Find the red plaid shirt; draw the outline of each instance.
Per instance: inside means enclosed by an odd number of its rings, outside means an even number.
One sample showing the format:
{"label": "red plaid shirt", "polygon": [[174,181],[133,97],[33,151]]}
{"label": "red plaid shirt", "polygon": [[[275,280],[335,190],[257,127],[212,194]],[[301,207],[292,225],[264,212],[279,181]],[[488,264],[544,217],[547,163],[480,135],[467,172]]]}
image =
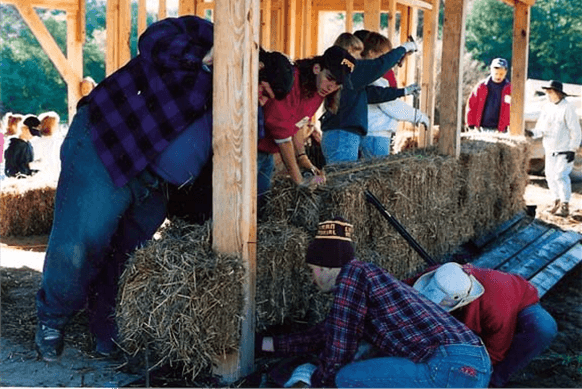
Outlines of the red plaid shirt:
{"label": "red plaid shirt", "polygon": [[337,281],[333,304],[326,320],[306,332],[274,337],[275,352],[293,354],[309,352],[319,352],[319,364],[311,379],[313,387],[335,387],[335,376],[341,367],[352,361],[360,340],[365,339],[380,349],[387,355],[406,358],[418,363],[426,361],[433,353],[436,348],[442,345],[459,344],[481,345],[481,341],[470,329],[435,304],[426,299],[411,287],[399,281],[383,269],[373,264],[354,260],[342,267]]}

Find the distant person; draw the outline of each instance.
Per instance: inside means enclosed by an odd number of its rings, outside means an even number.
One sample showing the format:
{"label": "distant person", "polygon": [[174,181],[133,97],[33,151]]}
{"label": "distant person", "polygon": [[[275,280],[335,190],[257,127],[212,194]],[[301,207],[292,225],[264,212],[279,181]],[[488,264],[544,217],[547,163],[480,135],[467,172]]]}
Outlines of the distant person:
{"label": "distant person", "polygon": [[30,140],[35,136],[41,137],[41,133],[39,128],[41,123],[36,116],[27,116],[20,127],[20,133],[18,137],[11,138],[8,148],[4,151],[5,163],[5,173],[7,177],[25,178],[33,175],[39,171],[31,168],[30,164],[34,159],[34,152],[32,144]]}
{"label": "distant person", "polygon": [[466,110],[466,124],[469,129],[493,132],[507,132],[510,121],[511,85],[506,77],[508,69],[508,63],[506,59],[500,58],[495,58],[490,65],[490,76],[476,85],[473,90],[468,100]]}
{"label": "distant person", "polygon": [[540,116],[532,133],[534,138],[543,138],[543,145],[545,153],[545,175],[550,192],[554,199],[554,205],[548,210],[553,215],[565,217],[569,215],[569,203],[571,196],[571,181],[569,175],[573,167],[576,150],[580,147],[581,137],[581,129],[574,105],[565,98],[570,95],[565,93],[561,82],[552,80],[543,88],[549,100],[542,108]]}
{"label": "distant person", "polygon": [[97,84],[92,77],[89,76],[85,76],[81,82],[81,93],[82,97],[88,96],[93,89],[97,86]]}
{"label": "distant person", "polygon": [[424,273],[405,281],[429,299],[440,306],[466,325],[482,339],[492,360],[493,369],[490,384],[496,387],[504,387],[513,374],[523,369],[537,356],[547,349],[557,334],[557,325],[555,320],[539,303],[538,292],[535,287],[521,276],[490,269],[479,268],[469,264],[461,265],[452,262],[430,268]]}

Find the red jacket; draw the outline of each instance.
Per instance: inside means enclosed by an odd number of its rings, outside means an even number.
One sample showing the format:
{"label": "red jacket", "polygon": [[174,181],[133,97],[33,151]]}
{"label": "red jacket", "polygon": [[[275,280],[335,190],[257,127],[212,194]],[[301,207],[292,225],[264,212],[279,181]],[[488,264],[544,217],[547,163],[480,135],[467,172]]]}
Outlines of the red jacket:
{"label": "red jacket", "polygon": [[[488,93],[487,83],[491,77],[489,77],[475,86],[468,100],[466,108],[466,125],[479,127],[481,124],[483,111]],[[501,132],[506,132],[510,122],[511,83],[508,82],[503,89],[501,98],[502,100],[499,116],[498,129]]]}
{"label": "red jacket", "polygon": [[[474,301],[450,313],[481,337],[490,355],[493,366],[504,359],[509,349],[516,329],[518,313],[525,308],[539,302],[537,289],[521,276],[494,270],[476,267],[468,263],[462,267],[466,272],[473,275],[483,286],[485,290],[484,294]],[[411,286],[424,272],[412,278],[403,281]],[[435,269],[436,267],[427,268],[425,273]]]}

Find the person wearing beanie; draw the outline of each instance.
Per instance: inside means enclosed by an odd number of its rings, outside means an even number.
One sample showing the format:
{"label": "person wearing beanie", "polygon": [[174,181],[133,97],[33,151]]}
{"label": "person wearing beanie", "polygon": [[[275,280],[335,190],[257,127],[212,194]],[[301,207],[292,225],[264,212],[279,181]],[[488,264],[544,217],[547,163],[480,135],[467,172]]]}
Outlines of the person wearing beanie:
{"label": "person wearing beanie", "polygon": [[[169,184],[181,185],[194,181],[212,156],[212,70],[213,24],[205,19],[189,15],[176,18],[166,18],[150,25],[139,37],[139,54],[125,65],[104,79],[86,96],[79,101],[76,112],[61,148],[61,168],[55,199],[55,211],[44,264],[41,284],[36,296],[38,326],[35,338],[35,346],[42,359],[48,362],[56,361],[63,350],[66,326],[72,317],[86,306],[90,333],[94,338],[95,352],[103,356],[113,356],[117,351],[118,330],[115,320],[115,308],[119,279],[130,253],[150,239],[167,217],[167,188]],[[278,83],[272,87],[260,76],[260,104],[285,92]]]}
{"label": "person wearing beanie", "polygon": [[469,264],[461,265],[451,262],[431,267],[404,282],[412,286],[430,300],[438,304],[481,337],[491,358],[493,369],[490,384],[496,387],[504,387],[514,373],[526,367],[529,362],[548,348],[557,333],[557,323],[539,303],[538,293],[535,287],[521,276],[490,269],[479,268]]}
{"label": "person wearing beanie", "polygon": [[34,152],[32,144],[30,140],[35,136],[41,137],[41,133],[39,127],[41,123],[36,116],[31,115],[25,118],[20,128],[20,133],[18,137],[11,138],[8,146],[4,153],[5,165],[5,176],[10,177],[25,178],[33,175],[39,171],[30,168],[30,164],[34,159]]}
{"label": "person wearing beanie", "polygon": [[[333,293],[333,303],[325,320],[305,332],[270,336],[257,336],[259,350],[272,355],[287,355],[314,354],[318,357],[316,363],[300,365],[297,369],[300,374],[292,376],[286,387],[294,385],[293,377],[299,377],[304,383],[313,387],[487,387],[491,371],[490,359],[479,337],[466,326],[410,286],[398,280],[380,266],[356,260],[352,242],[353,226],[341,218],[319,223],[318,234],[308,247],[305,261],[312,270],[314,284],[322,291]],[[367,341],[380,352],[373,358],[354,361],[361,341]]]}
{"label": "person wearing beanie", "polygon": [[581,129],[575,106],[565,98],[569,95],[564,91],[562,82],[552,80],[542,87],[549,99],[542,107],[541,113],[531,134],[533,138],[542,138],[545,155],[545,174],[547,183],[554,200],[554,205],[549,209],[549,213],[566,218],[569,214],[569,203],[571,196],[571,185],[570,174],[574,166],[575,154],[581,145]]}
{"label": "person wearing beanie", "polygon": [[502,58],[496,58],[491,62],[490,69],[490,76],[476,85],[468,99],[466,107],[466,125],[471,130],[477,129],[481,131],[498,132],[506,132],[510,122],[511,84],[506,77],[508,70],[508,63],[506,59]]}

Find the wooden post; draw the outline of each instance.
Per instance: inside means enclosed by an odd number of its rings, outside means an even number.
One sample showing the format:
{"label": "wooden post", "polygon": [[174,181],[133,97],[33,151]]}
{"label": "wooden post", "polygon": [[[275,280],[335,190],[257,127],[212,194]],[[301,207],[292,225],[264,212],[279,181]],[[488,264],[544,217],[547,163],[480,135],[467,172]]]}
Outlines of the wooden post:
{"label": "wooden post", "polygon": [[380,20],[381,0],[364,0],[364,28],[370,31],[378,32],[380,28]]}
{"label": "wooden post", "polygon": [[421,111],[425,112],[429,117],[430,125],[426,132],[422,131],[419,137],[419,147],[425,147],[433,144],[433,138],[432,134],[433,130],[435,105],[435,78],[436,72],[435,49],[437,43],[438,33],[438,21],[440,4],[440,0],[433,0],[433,6],[432,10],[424,10],[423,39],[423,57],[422,80],[422,90],[420,104]]}
{"label": "wooden post", "polygon": [[[399,40],[401,44],[406,41],[408,36],[410,19],[409,14],[410,8],[401,4],[398,4],[398,8],[400,12],[400,35]],[[408,68],[410,56],[408,56],[403,62],[401,67],[396,67],[393,69],[397,70],[397,81],[399,86],[405,86],[407,82],[408,72],[407,68]],[[406,99],[409,104],[411,102],[407,99]]]}
{"label": "wooden post", "polygon": [[261,23],[261,28],[260,32],[261,42],[262,47],[267,50],[271,50],[271,45],[272,13],[272,0],[265,0],[262,2]]}
{"label": "wooden post", "polygon": [[396,30],[395,28],[397,7],[396,9],[397,4],[396,0],[389,0],[388,3],[388,31],[387,36],[390,40],[393,45],[395,41],[395,34]]}
{"label": "wooden post", "polygon": [[246,270],[243,289],[244,301],[242,316],[240,347],[237,354],[226,355],[215,370],[225,382],[230,383],[252,372],[254,368],[256,245],[257,135],[258,63],[259,2],[255,0],[217,0],[215,6],[214,42],[213,145],[213,249],[218,252],[240,255]]}
{"label": "wooden post", "polygon": [[79,20],[79,11],[74,13],[67,12],[67,56],[68,62],[73,69],[74,73],[67,82],[68,98],[68,119],[70,124],[76,112],[76,107],[78,102],[81,98],[81,83],[83,76],[83,52],[84,34],[78,34],[85,28],[79,29],[77,24]]}
{"label": "wooden post", "polygon": [[517,1],[514,10],[514,22],[511,73],[511,82],[512,86],[510,116],[510,128],[509,130],[511,135],[524,135],[524,128],[525,86],[527,78],[529,43],[530,21],[530,6]]}
{"label": "wooden post", "polygon": [[345,27],[345,31],[348,32],[353,32],[353,0],[345,0],[346,12],[345,16],[346,18]]}
{"label": "wooden post", "polygon": [[137,23],[138,21],[137,33],[138,37],[144,32],[147,27],[147,15],[146,0],[139,0],[138,3],[138,14]]}
{"label": "wooden post", "polygon": [[293,60],[296,56],[295,47],[296,34],[297,0],[287,0],[286,16],[287,24],[285,48],[286,51]]}
{"label": "wooden post", "polygon": [[158,0],[159,4],[158,13],[158,20],[161,20],[166,18],[167,16],[167,11],[166,0]]}
{"label": "wooden post", "polygon": [[312,41],[311,36],[312,38],[312,3],[313,2],[309,1],[304,3],[303,24],[303,28],[302,37],[303,35],[302,43],[301,58],[305,58],[309,56],[311,52]]}
{"label": "wooden post", "polygon": [[108,0],[107,5],[106,36],[106,75],[109,75],[127,63],[131,59],[130,48],[131,18],[130,0]]}
{"label": "wooden post", "polygon": [[460,153],[460,135],[462,123],[462,76],[463,72],[462,61],[464,46],[464,35],[466,12],[466,0],[446,0],[443,30],[443,40],[441,74],[441,97],[440,128],[439,149],[442,153],[458,157]]}
{"label": "wooden post", "polygon": [[180,0],[179,4],[178,13],[180,16],[187,15],[196,15],[196,1],[194,0]]}

